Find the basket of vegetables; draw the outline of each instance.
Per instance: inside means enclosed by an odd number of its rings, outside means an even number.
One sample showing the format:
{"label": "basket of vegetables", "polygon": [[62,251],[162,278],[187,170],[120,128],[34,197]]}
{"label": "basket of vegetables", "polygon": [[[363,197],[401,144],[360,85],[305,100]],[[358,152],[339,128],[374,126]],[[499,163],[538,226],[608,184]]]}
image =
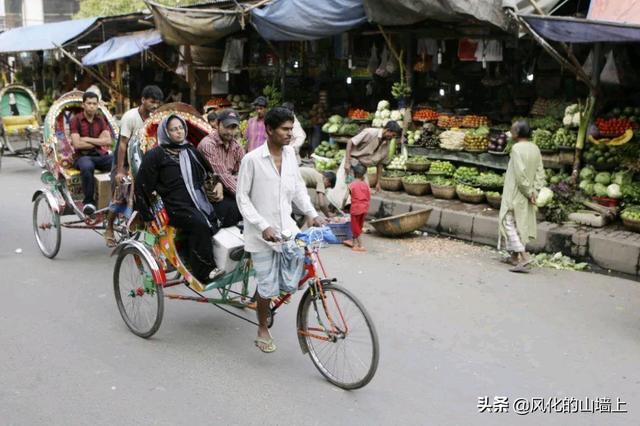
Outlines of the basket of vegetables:
{"label": "basket of vegetables", "polygon": [[500,209],[501,205],[501,195],[499,192],[491,191],[487,191],[489,192],[485,192],[486,199],[488,204],[492,207],[496,209]]}
{"label": "basket of vegetables", "polygon": [[423,172],[428,171],[431,163],[426,156],[417,155],[419,156],[409,156],[406,162],[406,166],[407,170],[417,172]]}
{"label": "basket of vegetables", "polygon": [[428,178],[424,175],[410,175],[402,178],[402,182],[405,192],[410,195],[414,195],[419,196],[431,193],[430,192],[430,183]]}
{"label": "basket of vegetables", "polygon": [[455,198],[456,194],[456,190],[454,184],[452,180],[441,177],[436,177],[431,183],[431,190],[435,198],[443,199],[447,199],[449,200]]}
{"label": "basket of vegetables", "polygon": [[446,161],[433,161],[429,169],[429,175],[437,176],[438,175],[448,176],[452,176],[456,170],[454,165],[450,162]]}
{"label": "basket of vegetables", "polygon": [[504,178],[503,176],[493,172],[481,172],[475,180],[475,184],[479,187],[484,190],[501,190],[504,185]]}
{"label": "basket of vegetables", "polygon": [[634,232],[640,232],[640,207],[636,206],[632,206],[625,209],[621,214],[621,217],[624,227]]}
{"label": "basket of vegetables", "polygon": [[556,140],[554,139],[554,135],[551,131],[542,129],[535,129],[532,133],[532,137],[533,143],[535,143],[543,154],[552,154],[557,152]]}
{"label": "basket of vegetables", "polygon": [[483,126],[476,129],[467,132],[464,138],[464,150],[471,153],[481,153],[487,151],[490,142],[488,138],[489,134],[489,127]]}
{"label": "basket of vegetables", "polygon": [[387,171],[380,179],[380,186],[383,190],[390,191],[401,191],[403,187],[402,180],[405,175],[405,173],[401,171]]}
{"label": "basket of vegetables", "polygon": [[458,184],[456,187],[456,192],[460,200],[464,202],[476,204],[483,202],[485,198],[484,192],[480,189],[468,185],[462,184]]}

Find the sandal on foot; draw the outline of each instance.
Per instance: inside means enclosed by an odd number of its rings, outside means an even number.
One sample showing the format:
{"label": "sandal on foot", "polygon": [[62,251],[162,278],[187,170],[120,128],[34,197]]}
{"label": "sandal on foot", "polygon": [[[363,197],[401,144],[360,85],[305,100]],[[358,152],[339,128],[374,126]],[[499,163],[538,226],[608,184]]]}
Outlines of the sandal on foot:
{"label": "sandal on foot", "polygon": [[112,248],[116,247],[117,246],[117,242],[113,233],[114,232],[109,233],[107,230],[104,234],[104,238],[106,242],[107,247]]}
{"label": "sandal on foot", "polygon": [[277,348],[272,338],[258,338],[254,341],[256,346],[260,350],[265,353],[270,353],[274,352]]}
{"label": "sandal on foot", "polygon": [[358,252],[367,252],[367,249],[363,247],[359,246],[361,247],[353,247],[352,250]]}
{"label": "sandal on foot", "polygon": [[519,273],[528,273],[530,272],[530,268],[528,265],[532,262],[522,262],[517,265],[513,268],[509,269],[510,272]]}
{"label": "sandal on foot", "polygon": [[348,247],[354,248],[353,247],[353,240],[346,240],[342,242],[342,244]]}

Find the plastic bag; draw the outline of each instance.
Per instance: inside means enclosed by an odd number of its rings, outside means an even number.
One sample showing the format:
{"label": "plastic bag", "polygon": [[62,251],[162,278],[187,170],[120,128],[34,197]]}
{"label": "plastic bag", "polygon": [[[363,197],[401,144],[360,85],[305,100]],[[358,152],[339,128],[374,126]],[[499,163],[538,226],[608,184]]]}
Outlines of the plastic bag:
{"label": "plastic bag", "polygon": [[309,245],[315,242],[325,242],[331,244],[335,244],[340,243],[336,237],[333,233],[330,227],[326,226],[321,227],[311,227],[301,232],[296,235],[296,239],[303,241],[305,244]]}
{"label": "plastic bag", "polygon": [[377,48],[376,48],[375,44],[373,44],[371,50],[371,54],[369,59],[367,68],[370,75],[373,76],[375,73],[378,62]]}
{"label": "plastic bag", "polygon": [[614,50],[610,50],[606,56],[606,62],[604,67],[600,75],[600,79],[602,83],[607,84],[611,84],[620,85],[621,81],[613,51]]}

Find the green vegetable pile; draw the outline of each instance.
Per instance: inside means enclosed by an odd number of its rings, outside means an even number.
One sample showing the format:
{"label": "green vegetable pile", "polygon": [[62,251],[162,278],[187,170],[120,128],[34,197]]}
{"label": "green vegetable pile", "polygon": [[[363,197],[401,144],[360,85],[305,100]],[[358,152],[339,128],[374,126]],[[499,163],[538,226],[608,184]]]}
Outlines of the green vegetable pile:
{"label": "green vegetable pile", "polygon": [[326,141],[322,141],[320,145],[314,150],[314,154],[322,157],[329,158],[333,158],[337,155],[339,150],[337,144],[331,144]]}
{"label": "green vegetable pile", "polygon": [[562,123],[557,119],[553,117],[547,116],[542,117],[528,117],[530,118],[522,117],[514,117],[512,121],[526,120],[528,122],[531,129],[539,129],[546,130],[554,132],[561,127]]}
{"label": "green vegetable pile", "polygon": [[477,168],[473,167],[461,166],[455,171],[454,175],[454,179],[457,183],[461,183],[469,185],[477,185],[477,179],[479,176],[479,172]]}
{"label": "green vegetable pile", "polygon": [[624,219],[636,221],[640,221],[640,206],[634,205],[633,205],[626,208],[622,211],[621,216]]}
{"label": "green vegetable pile", "polygon": [[411,175],[403,177],[403,182],[411,184],[424,184],[429,183],[429,179],[424,175]]}
{"label": "green vegetable pile", "polygon": [[399,177],[403,177],[407,174],[403,171],[395,170],[388,170],[384,172],[383,176],[386,177],[395,178]]}
{"label": "green vegetable pile", "polygon": [[488,197],[495,197],[493,198],[501,197],[501,193],[493,191],[488,191],[484,194]]}
{"label": "green vegetable pile", "polygon": [[621,158],[619,150],[617,147],[612,147],[605,145],[600,145],[590,144],[585,153],[584,154],[584,159],[586,163],[595,166],[596,169],[609,168],[615,167],[621,163]]}
{"label": "green vegetable pile", "polygon": [[636,204],[640,205],[640,183],[630,183],[632,184],[623,185],[621,190],[622,194],[622,198],[625,203],[632,205]]}
{"label": "green vegetable pile", "polygon": [[588,263],[582,262],[578,263],[573,259],[559,252],[554,254],[541,253],[535,256],[533,260],[533,265],[539,267],[546,267],[561,270],[573,270],[578,271],[587,269],[589,267]]}
{"label": "green vegetable pile", "polygon": [[452,187],[454,186],[454,182],[450,179],[441,176],[437,176],[430,182],[434,185],[439,186],[447,186]]}
{"label": "green vegetable pile", "polygon": [[496,173],[490,172],[482,172],[475,180],[478,186],[482,188],[502,188],[504,185],[504,177]]}
{"label": "green vegetable pile", "polygon": [[554,141],[554,136],[550,131],[542,129],[537,129],[532,132],[532,138],[534,143],[542,150],[553,150],[557,148],[557,146]]}
{"label": "green vegetable pile", "polygon": [[567,128],[561,127],[563,128],[558,129],[553,136],[553,141],[556,147],[574,148],[576,145],[577,137],[577,133],[566,129]]}
{"label": "green vegetable pile", "polygon": [[458,184],[456,187],[456,192],[460,194],[471,195],[483,195],[484,193],[481,189],[471,186],[463,184]]}
{"label": "green vegetable pile", "polygon": [[407,163],[418,164],[428,164],[430,161],[427,156],[417,155],[415,156],[409,156],[407,160]]}
{"label": "green vegetable pile", "polygon": [[451,163],[447,161],[434,161],[430,167],[430,173],[437,174],[441,174],[449,176],[453,175],[455,172],[455,166]]}

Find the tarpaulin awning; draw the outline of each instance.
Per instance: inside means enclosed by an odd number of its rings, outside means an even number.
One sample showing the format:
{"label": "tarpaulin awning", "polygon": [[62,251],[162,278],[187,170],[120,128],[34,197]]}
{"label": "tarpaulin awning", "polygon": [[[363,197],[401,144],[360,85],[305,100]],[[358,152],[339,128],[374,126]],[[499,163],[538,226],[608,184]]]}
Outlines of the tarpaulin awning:
{"label": "tarpaulin awning", "polygon": [[640,25],[640,0],[610,1],[612,0],[591,0],[589,7],[588,19],[602,21],[623,23]]}
{"label": "tarpaulin awning", "polygon": [[164,6],[147,0],[146,3],[149,7],[153,15],[155,24],[165,42],[174,45],[190,45],[199,46],[211,44],[228,35],[241,30],[241,26],[238,17],[238,12],[234,9],[227,9],[213,8],[209,9],[195,8],[177,8]]}
{"label": "tarpaulin awning", "polygon": [[46,50],[55,49],[57,45],[62,46],[77,38],[95,25],[99,18],[85,18],[87,19],[71,20],[39,25],[29,26],[12,29],[0,34],[0,53]]}
{"label": "tarpaulin awning", "polygon": [[339,34],[361,25],[367,21],[362,0],[278,0],[261,9],[253,9],[252,14],[252,19],[255,26],[260,35],[267,40],[286,41],[311,40],[323,38]]}
{"label": "tarpaulin awning", "polygon": [[365,12],[369,21],[383,25],[392,26],[411,25],[428,19],[449,22],[454,22],[469,19],[475,19],[479,21],[487,22],[499,28],[506,28],[506,22],[502,7],[502,0],[396,0],[392,1],[386,0],[363,0]]}
{"label": "tarpaulin awning", "polygon": [[610,42],[618,43],[621,42],[640,42],[640,26],[567,17],[560,17],[529,15],[522,15],[521,18],[525,20],[534,31],[541,36],[546,39],[558,42],[577,43]]}
{"label": "tarpaulin awning", "polygon": [[134,55],[162,42],[162,38],[159,31],[155,30],[151,30],[112,38],[101,44],[89,52],[82,60],[83,64],[89,66],[124,58]]}

